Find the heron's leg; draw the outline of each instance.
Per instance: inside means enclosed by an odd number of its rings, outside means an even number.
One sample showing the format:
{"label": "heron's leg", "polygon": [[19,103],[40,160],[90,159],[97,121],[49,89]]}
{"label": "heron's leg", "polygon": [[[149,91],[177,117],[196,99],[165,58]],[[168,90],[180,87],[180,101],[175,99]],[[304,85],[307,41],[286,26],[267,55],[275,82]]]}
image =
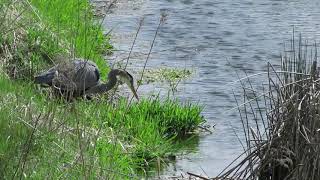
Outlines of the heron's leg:
{"label": "heron's leg", "polygon": [[81,96],[83,99],[91,101],[93,99],[93,95],[92,94],[90,95],[86,93],[89,89],[89,88],[81,92]]}
{"label": "heron's leg", "polygon": [[89,101],[93,99],[93,96],[91,95],[87,95],[89,94],[82,93],[81,96],[84,100],[89,100]]}
{"label": "heron's leg", "polygon": [[73,91],[67,91],[65,94],[65,98],[67,102],[72,102],[74,98],[72,97],[74,97],[74,93],[76,92]]}
{"label": "heron's leg", "polygon": [[60,88],[56,86],[53,86],[53,94],[55,98],[60,98],[64,101],[68,102],[72,102],[74,99],[75,92],[71,90],[65,90]]}
{"label": "heron's leg", "polygon": [[83,98],[90,101],[94,98],[90,95],[84,95]]}

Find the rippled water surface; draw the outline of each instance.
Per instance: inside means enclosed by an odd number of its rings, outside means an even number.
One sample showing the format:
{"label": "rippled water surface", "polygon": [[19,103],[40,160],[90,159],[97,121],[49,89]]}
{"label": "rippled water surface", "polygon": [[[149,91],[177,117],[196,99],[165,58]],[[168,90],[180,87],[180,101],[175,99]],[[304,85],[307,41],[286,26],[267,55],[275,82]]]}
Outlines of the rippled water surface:
{"label": "rippled water surface", "polygon": [[[174,174],[183,171],[190,171],[204,174],[203,170],[210,176],[216,175],[242,151],[234,131],[242,137],[241,124],[237,110],[229,110],[236,105],[233,97],[232,90],[239,91],[239,87],[227,84],[238,79],[235,72],[239,72],[243,76],[245,71],[250,74],[266,71],[266,65],[268,61],[274,64],[279,64],[279,56],[283,48],[283,42],[291,37],[293,24],[298,32],[302,32],[304,36],[313,39],[319,39],[320,21],[320,1],[316,0],[183,0],[120,0],[111,9],[104,21],[104,25],[107,30],[113,28],[112,35],[113,44],[117,50],[112,58],[118,61],[127,57],[141,18],[144,17],[144,21],[132,54],[128,68],[132,72],[137,72],[141,70],[158,24],[160,13],[164,12],[168,15],[166,23],[161,27],[150,59],[147,64],[148,69],[163,67],[175,67],[186,68],[194,70],[194,75],[180,84],[177,95],[182,101],[187,100],[198,102],[205,106],[203,114],[210,125],[216,124],[213,134],[201,136],[192,152],[178,157],[177,161],[169,166],[164,174]],[[146,85],[140,88],[139,93],[147,95],[151,92],[164,91],[168,87],[164,84]],[[265,78],[264,76],[256,76],[252,81],[257,85],[261,85]]]}

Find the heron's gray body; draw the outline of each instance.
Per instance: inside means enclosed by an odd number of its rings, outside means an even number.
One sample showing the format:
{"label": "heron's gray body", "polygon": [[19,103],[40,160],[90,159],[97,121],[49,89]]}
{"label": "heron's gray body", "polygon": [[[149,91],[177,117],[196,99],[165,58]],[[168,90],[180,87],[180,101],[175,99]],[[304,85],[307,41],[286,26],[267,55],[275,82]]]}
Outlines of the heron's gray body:
{"label": "heron's gray body", "polygon": [[35,77],[35,83],[48,85],[54,87],[55,90],[58,90],[63,93],[68,92],[66,93],[72,92],[72,96],[80,96],[84,94],[92,94],[105,92],[113,88],[116,84],[118,78],[124,80],[130,88],[138,100],[138,97],[135,91],[133,84],[133,77],[129,73],[124,70],[116,69],[111,70],[108,75],[108,83],[101,83],[100,78],[100,73],[98,68],[96,64],[91,61],[87,60],[79,59],[75,59],[74,61],[67,63],[61,63],[55,66]]}
{"label": "heron's gray body", "polygon": [[35,82],[41,84],[46,84],[50,86],[53,86],[62,90],[67,91],[74,91],[78,92],[87,90],[91,88],[100,84],[100,74],[96,64],[90,61],[79,59],[77,59],[70,63],[59,64],[55,66],[35,77]]}

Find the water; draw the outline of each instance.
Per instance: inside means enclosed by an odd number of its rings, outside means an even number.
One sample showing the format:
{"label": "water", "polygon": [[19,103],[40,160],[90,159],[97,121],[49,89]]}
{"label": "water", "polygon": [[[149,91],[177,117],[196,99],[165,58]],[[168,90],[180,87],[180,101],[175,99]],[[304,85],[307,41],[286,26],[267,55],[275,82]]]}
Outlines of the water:
{"label": "water", "polygon": [[[189,68],[195,71],[194,76],[180,84],[177,95],[182,101],[189,100],[202,103],[205,107],[203,114],[210,125],[216,124],[214,134],[201,136],[195,149],[191,152],[178,157],[177,161],[169,166],[164,173],[168,175],[177,174],[181,171],[189,171],[204,174],[203,171],[209,176],[215,176],[240,153],[242,149],[234,131],[242,137],[242,127],[236,110],[229,110],[236,105],[232,93],[232,89],[240,92],[239,87],[227,84],[237,79],[236,72],[243,76],[245,71],[250,74],[266,71],[267,63],[279,64],[279,56],[283,48],[283,41],[291,38],[293,24],[298,32],[302,32],[305,37],[319,40],[320,30],[320,0],[294,0],[290,1],[282,0],[155,0],[119,0],[109,13],[103,23],[107,30],[113,27],[112,36],[113,44],[118,51],[111,58],[118,61],[126,57],[132,43],[141,17],[145,18],[141,30],[134,48],[128,69],[136,75],[142,68],[159,21],[160,13],[164,12],[168,14],[167,22],[161,27],[155,44],[153,52],[147,64],[148,69],[163,67]],[[164,84],[142,86],[138,93],[146,95],[160,91],[164,92],[168,86]],[[252,79],[254,85],[259,86],[265,80],[265,76],[257,76]]]}

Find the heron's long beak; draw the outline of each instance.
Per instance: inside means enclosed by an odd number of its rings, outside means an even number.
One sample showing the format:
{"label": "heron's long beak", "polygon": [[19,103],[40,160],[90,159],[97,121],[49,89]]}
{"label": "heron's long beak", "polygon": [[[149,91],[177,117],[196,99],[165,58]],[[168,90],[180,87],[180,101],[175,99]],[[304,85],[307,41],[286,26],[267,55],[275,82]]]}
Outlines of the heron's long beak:
{"label": "heron's long beak", "polygon": [[137,100],[139,100],[139,98],[135,89],[134,86],[133,80],[130,81],[130,77],[127,76],[131,76],[132,79],[132,77],[129,73],[125,72],[128,74],[120,76],[119,75],[119,79],[127,84],[130,89],[134,95]]}
{"label": "heron's long beak", "polygon": [[139,98],[135,89],[133,85],[131,85],[129,86],[136,99],[139,101]]}

